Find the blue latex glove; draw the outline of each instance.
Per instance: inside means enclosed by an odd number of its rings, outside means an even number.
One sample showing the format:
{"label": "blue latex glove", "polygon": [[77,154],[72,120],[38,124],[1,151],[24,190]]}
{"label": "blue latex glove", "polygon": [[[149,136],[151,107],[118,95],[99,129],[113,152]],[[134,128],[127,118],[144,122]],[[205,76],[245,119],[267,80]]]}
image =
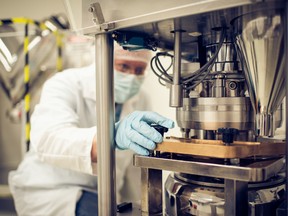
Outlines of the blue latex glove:
{"label": "blue latex glove", "polygon": [[140,111],[135,111],[129,115],[124,119],[120,121],[115,124],[116,134],[115,139],[117,147],[121,149],[130,149],[141,155],[149,155],[149,150],[154,150],[156,147],[156,143],[162,143],[163,139],[162,135],[155,129],[148,124],[155,123],[162,126],[169,128],[174,128],[174,123],[173,121],[162,116],[154,112]]}

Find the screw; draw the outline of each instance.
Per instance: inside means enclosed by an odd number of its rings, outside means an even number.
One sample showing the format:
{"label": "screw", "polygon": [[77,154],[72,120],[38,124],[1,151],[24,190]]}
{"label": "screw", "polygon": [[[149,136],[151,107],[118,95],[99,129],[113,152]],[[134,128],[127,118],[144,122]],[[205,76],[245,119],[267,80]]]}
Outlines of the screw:
{"label": "screw", "polygon": [[229,84],[229,88],[232,90],[235,90],[237,87],[237,83],[233,81],[232,80]]}
{"label": "screw", "polygon": [[93,7],[89,7],[88,10],[88,12],[92,12],[90,13],[94,12],[95,8]]}

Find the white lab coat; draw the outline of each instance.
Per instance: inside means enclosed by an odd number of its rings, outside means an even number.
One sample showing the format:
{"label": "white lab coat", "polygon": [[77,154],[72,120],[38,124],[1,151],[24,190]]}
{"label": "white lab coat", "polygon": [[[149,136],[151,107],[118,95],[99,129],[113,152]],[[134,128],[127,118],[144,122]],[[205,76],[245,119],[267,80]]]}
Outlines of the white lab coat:
{"label": "white lab coat", "polygon": [[[92,164],[90,154],[93,138],[96,132],[96,107],[95,78],[94,65],[80,69],[70,69],[57,74],[45,83],[39,104],[35,108],[34,112],[31,119],[31,148],[21,163],[16,171],[12,171],[9,176],[9,183],[14,199],[17,212],[20,216],[27,215],[71,216],[75,214],[76,203],[81,196],[83,188],[90,191],[97,191],[96,164]],[[118,202],[140,200],[140,173],[139,168],[133,167],[132,162],[133,152],[116,150],[117,198]],[[142,93],[141,97],[134,97],[123,106],[122,114],[127,114],[135,110],[147,110],[147,101]]]}

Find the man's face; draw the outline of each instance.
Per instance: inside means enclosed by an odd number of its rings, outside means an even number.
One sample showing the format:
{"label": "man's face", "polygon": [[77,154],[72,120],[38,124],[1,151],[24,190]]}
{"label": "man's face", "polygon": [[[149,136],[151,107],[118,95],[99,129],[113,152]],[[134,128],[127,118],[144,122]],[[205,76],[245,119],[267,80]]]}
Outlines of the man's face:
{"label": "man's face", "polygon": [[118,59],[120,60],[115,59],[114,62],[114,66],[116,70],[124,73],[138,75],[144,75],[145,71],[147,67],[147,63],[139,61],[124,60]]}

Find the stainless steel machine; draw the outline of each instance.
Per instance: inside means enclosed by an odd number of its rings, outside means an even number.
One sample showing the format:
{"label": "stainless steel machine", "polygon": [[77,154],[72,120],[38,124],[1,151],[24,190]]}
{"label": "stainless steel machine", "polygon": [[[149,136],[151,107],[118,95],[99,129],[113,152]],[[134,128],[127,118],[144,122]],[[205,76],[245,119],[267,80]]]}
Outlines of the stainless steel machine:
{"label": "stainless steel machine", "polygon": [[[248,142],[253,145],[269,146],[263,150],[253,147],[253,152],[240,154],[233,157],[227,156],[219,156],[217,151],[208,154],[157,150],[149,157],[134,155],[134,165],[141,168],[142,194],[141,215],[251,215],[287,215],[287,196],[285,192],[287,186],[286,171],[287,150],[284,138],[278,139],[274,132],[284,121],[282,103],[288,88],[287,79],[287,1],[281,0],[224,0],[140,1],[96,1],[83,0],[82,4],[83,34],[95,35],[96,47],[96,63],[97,71],[105,71],[97,74],[98,90],[98,113],[98,141],[107,145],[99,145],[99,215],[116,215],[115,197],[113,136],[114,138],[113,113],[113,84],[111,80],[113,73],[113,39],[125,48],[132,50],[145,48],[159,51],[151,61],[151,67],[161,83],[170,87],[170,106],[176,109],[177,124],[182,133],[182,137],[174,138],[182,143],[201,146],[205,149],[209,143],[220,140],[220,144],[228,153],[238,142],[246,144],[236,149],[247,149]],[[162,56],[170,56],[174,72],[169,72],[161,63]],[[173,171],[168,177],[163,192],[162,170]],[[201,66],[195,70],[189,69],[196,61]],[[278,145],[282,147],[276,151]]]}

